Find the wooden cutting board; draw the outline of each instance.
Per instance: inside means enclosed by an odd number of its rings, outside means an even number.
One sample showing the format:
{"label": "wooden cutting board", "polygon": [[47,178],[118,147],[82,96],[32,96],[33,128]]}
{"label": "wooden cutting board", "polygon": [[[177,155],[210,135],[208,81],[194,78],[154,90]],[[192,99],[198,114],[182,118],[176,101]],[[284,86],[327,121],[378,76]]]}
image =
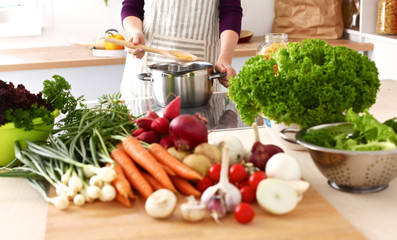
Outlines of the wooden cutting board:
{"label": "wooden cutting board", "polygon": [[[63,211],[49,205],[46,229],[46,239],[68,240],[73,239],[96,240],[115,239],[119,240],[130,239],[173,240],[186,239],[209,240],[233,239],[244,240],[269,239],[273,240],[284,239],[300,239],[310,240],[327,239],[331,240],[338,239],[365,239],[354,227],[313,188],[309,188],[296,209],[286,215],[274,216],[267,213],[254,203],[256,216],[252,222],[244,225],[237,222],[232,213],[222,219],[220,224],[215,223],[210,217],[195,223],[190,223],[183,221],[178,208],[171,218],[164,220],[157,220],[145,215],[143,204],[143,199],[137,199],[131,208],[127,208],[116,202],[106,203],[98,202],[87,204],[83,207],[72,206]],[[179,202],[185,201],[184,197],[180,197]]]}

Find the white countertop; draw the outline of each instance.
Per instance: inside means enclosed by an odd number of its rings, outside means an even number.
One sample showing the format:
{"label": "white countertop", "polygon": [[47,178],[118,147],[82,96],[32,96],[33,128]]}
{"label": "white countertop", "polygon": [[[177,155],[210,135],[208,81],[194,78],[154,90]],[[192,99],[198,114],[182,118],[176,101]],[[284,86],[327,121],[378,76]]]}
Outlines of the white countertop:
{"label": "white countertop", "polygon": [[[395,226],[397,222],[397,178],[390,183],[388,188],[381,192],[368,194],[355,194],[342,192],[332,189],[327,183],[326,179],[317,169],[306,151],[295,151],[284,148],[285,151],[295,156],[298,160],[301,166],[304,179],[310,182],[313,187],[329,202],[368,239],[377,240],[397,239],[397,227]],[[23,179],[16,179],[0,178],[0,207],[1,219],[0,225],[1,239],[14,240],[21,239],[40,240],[45,239],[45,233],[48,205],[36,191]],[[382,80],[382,85],[377,101],[370,110],[377,118],[381,121],[397,116],[397,81],[389,80]],[[230,134],[239,137],[248,149],[254,141],[253,129],[238,129],[212,132],[209,136],[210,141],[223,135]],[[272,139],[265,128],[259,128],[261,141],[265,143],[272,143],[282,145],[281,139]]]}

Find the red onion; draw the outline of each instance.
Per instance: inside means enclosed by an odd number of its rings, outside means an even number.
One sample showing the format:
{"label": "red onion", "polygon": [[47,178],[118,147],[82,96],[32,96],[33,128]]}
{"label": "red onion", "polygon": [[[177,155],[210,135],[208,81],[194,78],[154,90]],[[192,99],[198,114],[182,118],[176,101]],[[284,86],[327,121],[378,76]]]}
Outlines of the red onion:
{"label": "red onion", "polygon": [[197,116],[189,115],[180,115],[171,121],[169,128],[169,133],[171,137],[174,141],[175,147],[177,150],[188,151],[193,149],[199,144],[204,142],[208,142],[208,133],[205,124]]}

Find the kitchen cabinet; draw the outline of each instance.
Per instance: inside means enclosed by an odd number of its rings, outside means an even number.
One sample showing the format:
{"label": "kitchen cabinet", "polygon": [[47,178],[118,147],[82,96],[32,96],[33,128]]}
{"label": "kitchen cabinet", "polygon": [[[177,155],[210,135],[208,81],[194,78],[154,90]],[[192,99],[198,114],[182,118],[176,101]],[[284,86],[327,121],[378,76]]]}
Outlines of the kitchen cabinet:
{"label": "kitchen cabinet", "polygon": [[388,35],[378,34],[376,30],[378,14],[378,4],[379,0],[360,0],[360,7],[359,26],[358,30],[352,29],[345,29],[343,37],[349,40],[361,43],[374,43],[374,50],[365,53],[369,58],[375,62],[379,71],[379,78],[382,79],[388,78],[397,80],[397,68],[394,66],[397,61],[397,35]]}

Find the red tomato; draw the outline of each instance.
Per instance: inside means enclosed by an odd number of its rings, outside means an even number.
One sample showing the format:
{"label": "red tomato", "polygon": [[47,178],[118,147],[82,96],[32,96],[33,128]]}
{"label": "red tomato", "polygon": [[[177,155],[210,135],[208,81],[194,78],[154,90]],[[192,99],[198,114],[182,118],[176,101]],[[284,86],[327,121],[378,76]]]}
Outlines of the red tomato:
{"label": "red tomato", "polygon": [[255,215],[255,214],[254,210],[250,204],[246,203],[242,202],[244,203],[241,203],[236,207],[234,211],[234,215],[237,221],[244,224],[252,221]]}
{"label": "red tomato", "polygon": [[243,181],[236,184],[236,185],[238,188],[239,189],[240,189],[245,186],[249,186],[248,177],[247,179]]}
{"label": "red tomato", "polygon": [[243,186],[240,190],[240,191],[242,198],[242,202],[251,203],[255,201],[256,199],[256,191],[250,186]]}
{"label": "red tomato", "polygon": [[203,178],[198,181],[197,180],[196,187],[202,194],[208,187],[209,187],[213,185],[214,185],[214,181],[212,180],[208,177],[203,177]]}
{"label": "red tomato", "polygon": [[238,183],[244,181],[247,177],[248,175],[246,170],[244,166],[240,164],[236,163],[238,164],[233,164],[229,169],[229,178],[230,182],[234,183]]}
{"label": "red tomato", "polygon": [[221,164],[217,163],[215,164],[213,164],[209,169],[208,175],[210,179],[216,182],[218,182],[220,178],[221,166]]}
{"label": "red tomato", "polygon": [[262,180],[267,178],[265,172],[261,171],[258,171],[250,175],[248,181],[249,181],[249,185],[256,191],[258,185],[261,180],[262,182]]}

